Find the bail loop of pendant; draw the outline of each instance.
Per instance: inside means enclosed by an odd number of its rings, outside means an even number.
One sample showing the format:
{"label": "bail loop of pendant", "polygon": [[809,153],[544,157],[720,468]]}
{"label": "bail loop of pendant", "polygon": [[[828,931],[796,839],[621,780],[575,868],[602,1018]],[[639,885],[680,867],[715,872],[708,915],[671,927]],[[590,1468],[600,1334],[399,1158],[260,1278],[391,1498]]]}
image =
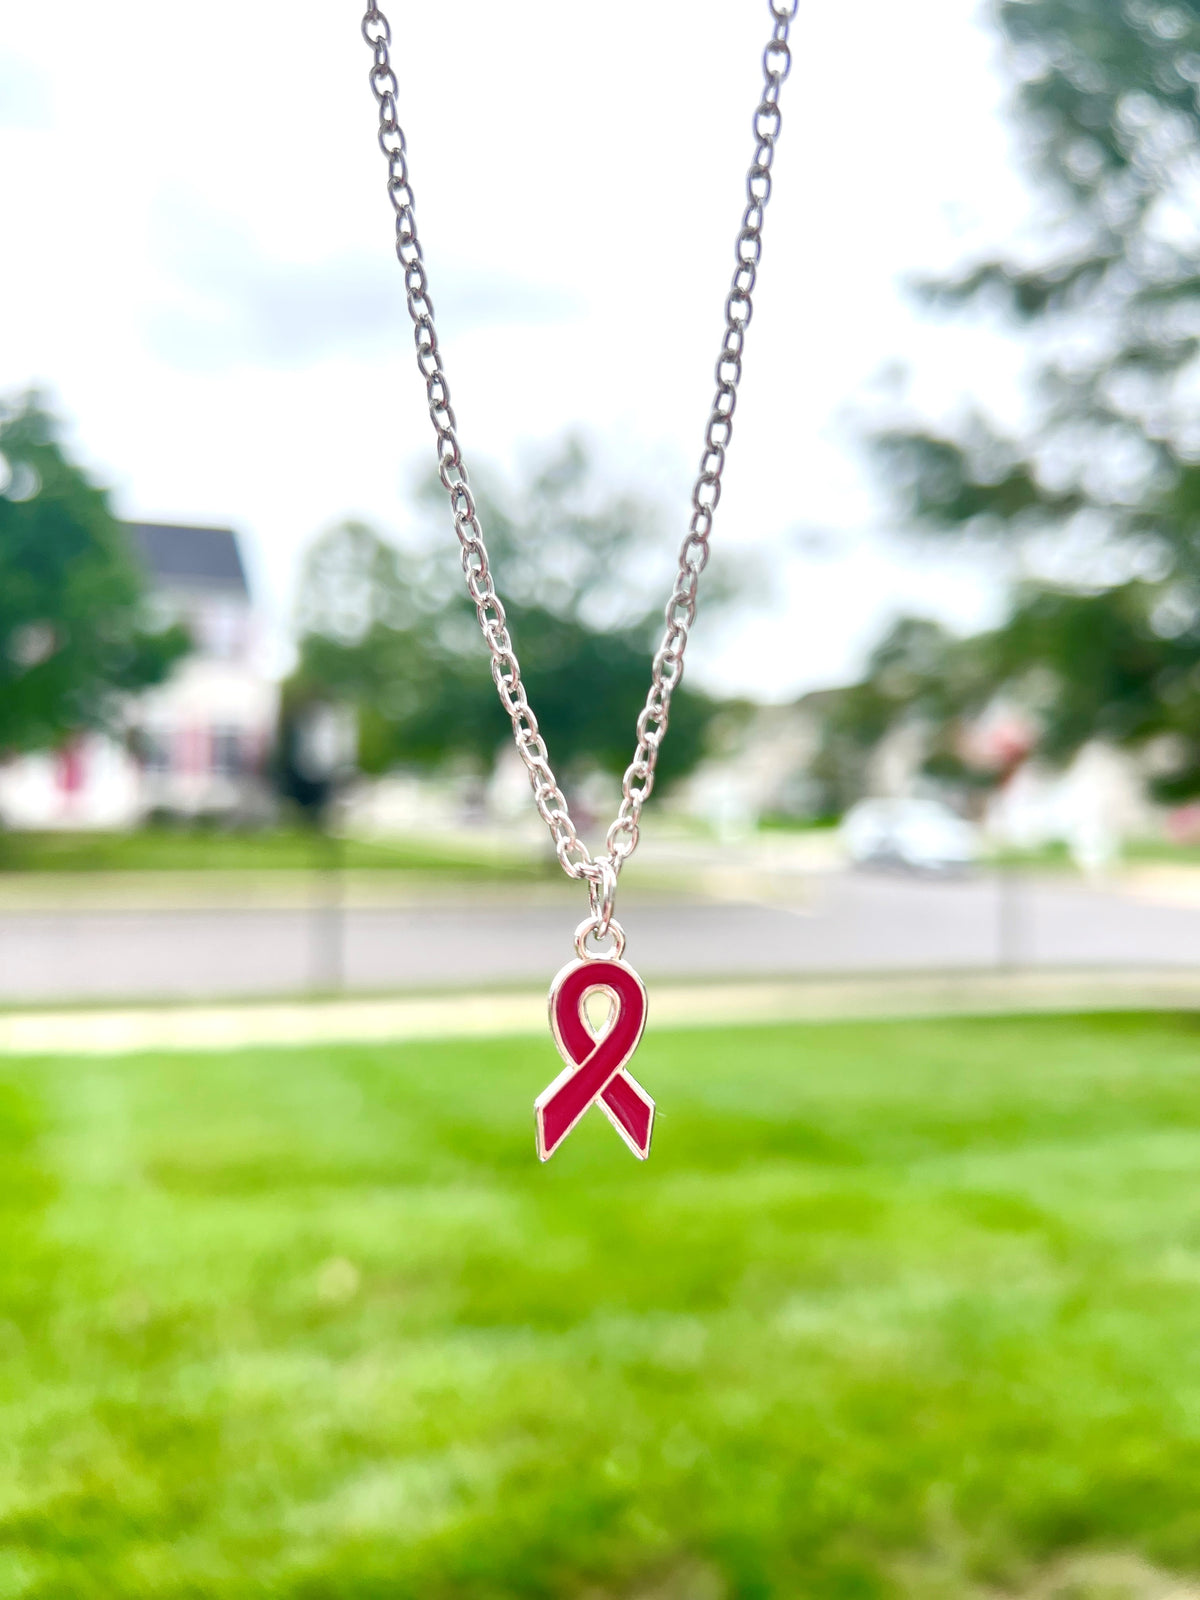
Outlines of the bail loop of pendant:
{"label": "bail loop of pendant", "polygon": [[[610,916],[606,927],[602,927],[600,916],[590,916],[580,923],[575,932],[574,944],[579,959],[583,961],[620,961],[623,957],[626,941],[624,932],[620,924]],[[613,942],[613,949],[601,951],[587,948],[587,940],[593,936],[600,940],[611,935]]]}
{"label": "bail loop of pendant", "polygon": [[599,878],[587,881],[592,915],[590,921],[594,923],[597,936],[602,939],[607,936],[613,923],[613,909],[617,883],[617,870],[611,855],[598,856],[595,863],[599,870]]}

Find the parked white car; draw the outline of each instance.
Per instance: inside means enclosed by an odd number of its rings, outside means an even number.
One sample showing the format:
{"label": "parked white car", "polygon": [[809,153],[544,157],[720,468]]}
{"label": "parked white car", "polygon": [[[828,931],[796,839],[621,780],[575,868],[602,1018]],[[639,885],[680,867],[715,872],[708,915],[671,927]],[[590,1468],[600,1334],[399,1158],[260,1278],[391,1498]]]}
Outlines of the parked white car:
{"label": "parked white car", "polygon": [[849,860],[856,865],[893,865],[924,872],[949,872],[965,870],[979,858],[977,830],[942,802],[926,799],[866,799],[853,805],[841,821],[840,838]]}

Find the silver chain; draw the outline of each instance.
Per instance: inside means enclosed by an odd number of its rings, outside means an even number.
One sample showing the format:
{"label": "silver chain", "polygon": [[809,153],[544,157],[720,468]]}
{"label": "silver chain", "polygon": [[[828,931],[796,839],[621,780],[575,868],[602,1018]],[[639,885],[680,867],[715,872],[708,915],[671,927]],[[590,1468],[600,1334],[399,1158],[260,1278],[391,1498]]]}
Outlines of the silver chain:
{"label": "silver chain", "polygon": [[528,771],[538,811],[549,828],[561,866],[571,878],[588,880],[595,929],[601,938],[608,932],[619,871],[638,844],[640,813],[653,788],[658,752],[667,729],[671,698],[682,677],[684,652],[695,615],[699,577],[709,559],[709,543],[742,371],[742,353],[761,253],[764,212],[772,187],[771,171],[781,120],[778,95],[792,63],[787,37],[799,0],[768,0],[773,29],[763,54],[764,89],[753,118],[755,149],[746,180],[747,201],[735,245],[736,264],[725,306],[725,329],[715,373],[717,386],[705,432],[705,446],[692,493],[689,530],[679,552],[678,569],[665,612],[666,628],[652,661],[650,690],[636,724],[637,740],[633,759],[624,773],[620,808],[606,835],[605,850],[594,858],[576,831],[525,692],[504,609],[497,593],[457,434],[457,423],[441,358],[414,211],[414,201],[396,103],[398,83],[390,62],[391,29],[385,15],[372,0],[362,21],[362,33],[375,58],[368,78],[379,109],[378,142],[388,164],[387,192],[395,215],[395,249],[402,268],[420,372],[425,380],[429,411],[436,433],[440,480],[448,493],[466,582],[491,659],[491,671],[501,702],[511,719],[517,750]]}

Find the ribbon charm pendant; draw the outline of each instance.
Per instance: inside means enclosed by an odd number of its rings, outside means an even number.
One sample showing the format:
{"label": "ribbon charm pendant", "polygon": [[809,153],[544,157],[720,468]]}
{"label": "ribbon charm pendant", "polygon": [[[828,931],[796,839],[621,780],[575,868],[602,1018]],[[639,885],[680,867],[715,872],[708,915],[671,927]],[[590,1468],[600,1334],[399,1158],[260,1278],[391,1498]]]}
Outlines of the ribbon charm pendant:
{"label": "ribbon charm pendant", "polygon": [[[555,1042],[567,1066],[535,1101],[537,1152],[543,1162],[549,1158],[593,1104],[597,1104],[634,1154],[643,1161],[649,1154],[655,1107],[653,1101],[625,1068],[639,1044],[647,1017],[647,994],[638,974],[618,957],[585,957],[566,965],[553,980],[549,999],[550,1024]],[[586,1009],[587,999],[598,991],[609,999],[608,1023],[598,1031],[593,1028]]]}

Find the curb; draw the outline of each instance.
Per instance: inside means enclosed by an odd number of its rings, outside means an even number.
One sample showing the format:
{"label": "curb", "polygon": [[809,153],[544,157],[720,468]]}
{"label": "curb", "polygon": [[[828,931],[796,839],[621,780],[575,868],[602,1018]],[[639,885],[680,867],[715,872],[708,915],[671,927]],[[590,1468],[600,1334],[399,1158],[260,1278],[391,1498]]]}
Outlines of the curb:
{"label": "curb", "polygon": [[[0,1054],[97,1056],[150,1051],[226,1050],[258,1046],[296,1046],[329,1043],[379,1042],[541,1034],[547,1028],[545,994],[525,992],[463,996],[408,997],[14,1012],[0,1015]],[[1054,971],[861,976],[797,981],[651,986],[650,1019],[656,1028],[739,1026],[811,1021],[880,1020],[923,1017],[1144,1010],[1200,1010],[1200,974],[1180,971]]]}

